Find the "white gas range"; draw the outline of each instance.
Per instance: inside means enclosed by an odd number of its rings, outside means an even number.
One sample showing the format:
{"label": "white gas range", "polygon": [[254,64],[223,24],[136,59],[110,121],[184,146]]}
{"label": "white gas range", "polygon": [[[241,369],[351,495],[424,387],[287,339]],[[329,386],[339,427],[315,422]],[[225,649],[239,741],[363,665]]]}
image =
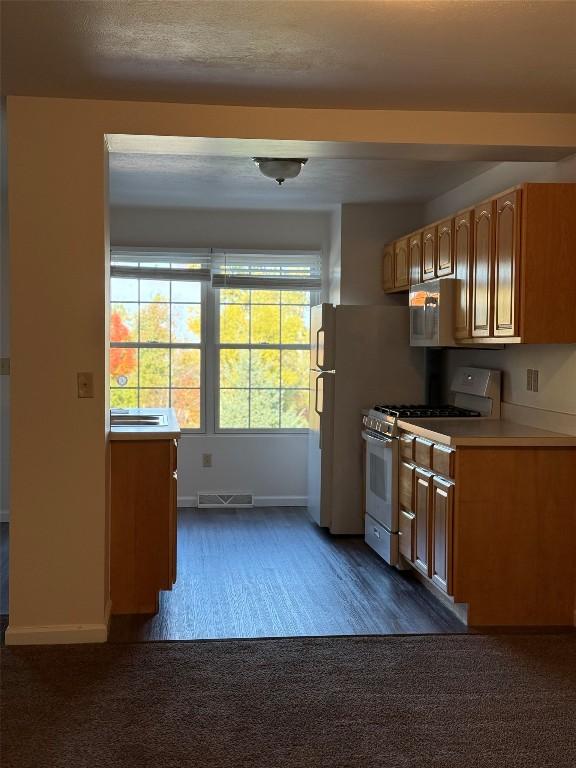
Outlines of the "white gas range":
{"label": "white gas range", "polygon": [[398,483],[399,475],[399,420],[418,423],[421,419],[457,419],[500,418],[501,371],[468,367],[459,367],[456,372],[451,385],[451,403],[443,406],[413,405],[376,405],[363,418],[362,436],[366,445],[365,540],[387,563],[397,566],[399,562],[398,549],[399,505]]}

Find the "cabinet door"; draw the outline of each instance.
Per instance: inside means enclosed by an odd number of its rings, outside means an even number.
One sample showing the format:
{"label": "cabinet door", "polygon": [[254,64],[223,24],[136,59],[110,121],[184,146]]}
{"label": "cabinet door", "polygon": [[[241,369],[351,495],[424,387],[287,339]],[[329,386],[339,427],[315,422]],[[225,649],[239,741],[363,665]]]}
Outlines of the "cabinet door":
{"label": "cabinet door", "polygon": [[472,287],[472,318],[471,337],[487,337],[491,335],[492,280],[493,244],[493,200],[475,208],[474,217],[474,245]]}
{"label": "cabinet door", "polygon": [[498,198],[496,204],[494,271],[494,335],[499,337],[518,336],[519,265],[520,251],[520,208],[521,194],[520,190],[516,190],[511,193]]}
{"label": "cabinet door", "polygon": [[171,447],[171,458],[170,467],[171,473],[169,523],[169,537],[170,541],[169,548],[169,572],[168,576],[170,584],[174,584],[177,576],[177,449],[178,445],[177,440],[173,440]]}
{"label": "cabinet door", "polygon": [[441,478],[433,477],[433,492],[431,522],[431,573],[433,582],[445,592],[452,595],[452,540],[453,518],[453,484],[446,481]]}
{"label": "cabinet door", "polygon": [[409,243],[410,280],[410,285],[415,285],[422,282],[422,233],[418,232],[409,237]]}
{"label": "cabinet door", "polygon": [[424,281],[436,278],[437,243],[437,237],[436,226],[423,230],[422,243],[422,277]]}
{"label": "cabinet door", "polygon": [[414,477],[415,467],[407,462],[401,461],[400,466],[399,491],[400,504],[405,509],[410,511],[413,509]]}
{"label": "cabinet door", "polygon": [[454,243],[453,239],[454,227],[454,219],[449,219],[440,223],[437,228],[437,266],[436,273],[438,277],[443,276],[452,275],[454,271]]}
{"label": "cabinet door", "polygon": [[470,338],[471,333],[471,318],[470,314],[471,294],[471,270],[473,247],[472,233],[473,229],[473,211],[469,210],[458,214],[455,218],[454,241],[454,270],[457,281],[455,299],[455,310],[454,337],[458,339]]}
{"label": "cabinet door", "polygon": [[409,266],[408,243],[408,239],[404,238],[395,242],[394,247],[394,285],[395,289],[407,289],[409,286]]}
{"label": "cabinet door", "polygon": [[415,523],[414,532],[415,536],[414,551],[414,566],[426,576],[431,576],[430,559],[430,514],[431,502],[432,474],[418,468],[415,471],[415,482],[414,503]]}
{"label": "cabinet door", "polygon": [[415,520],[415,515],[411,512],[400,508],[399,519],[399,553],[411,562],[414,562],[414,544],[415,538],[414,534]]}
{"label": "cabinet door", "polygon": [[384,291],[389,291],[394,289],[394,248],[393,244],[389,244],[384,248],[382,270],[382,286]]}

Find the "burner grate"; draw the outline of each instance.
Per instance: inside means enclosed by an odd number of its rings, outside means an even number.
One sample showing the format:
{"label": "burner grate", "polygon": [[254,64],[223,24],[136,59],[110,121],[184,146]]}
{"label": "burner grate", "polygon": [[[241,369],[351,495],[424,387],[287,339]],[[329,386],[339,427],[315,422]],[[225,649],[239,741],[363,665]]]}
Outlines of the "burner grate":
{"label": "burner grate", "polygon": [[401,405],[376,405],[374,410],[386,415],[417,418],[434,418],[477,417],[482,416],[480,412],[449,405],[437,406],[399,404]]}

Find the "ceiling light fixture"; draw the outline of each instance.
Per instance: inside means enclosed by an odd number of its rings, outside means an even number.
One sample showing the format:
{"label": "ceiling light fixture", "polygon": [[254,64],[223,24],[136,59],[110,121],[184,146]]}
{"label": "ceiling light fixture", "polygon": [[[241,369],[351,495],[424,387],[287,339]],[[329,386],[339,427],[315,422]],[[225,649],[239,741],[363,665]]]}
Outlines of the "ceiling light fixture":
{"label": "ceiling light fixture", "polygon": [[300,173],[303,165],[307,163],[308,159],[297,159],[265,158],[255,157],[253,159],[264,176],[274,179],[281,185],[285,180],[297,177]]}

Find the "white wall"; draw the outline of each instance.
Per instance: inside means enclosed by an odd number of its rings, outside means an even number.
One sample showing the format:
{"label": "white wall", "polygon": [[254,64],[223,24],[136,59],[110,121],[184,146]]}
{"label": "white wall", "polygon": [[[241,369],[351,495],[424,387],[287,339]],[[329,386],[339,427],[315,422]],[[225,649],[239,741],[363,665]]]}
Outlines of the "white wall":
{"label": "white wall", "polygon": [[[452,350],[445,353],[446,363],[446,378],[447,384],[455,366],[465,364],[480,366],[491,366],[503,370],[503,398],[506,404],[504,414],[509,418],[536,426],[569,433],[576,434],[576,345],[509,345],[503,350]],[[526,181],[543,182],[576,182],[576,154],[558,163],[503,163],[429,203],[426,207],[426,221],[431,222],[484,199],[518,183]],[[526,390],[526,368],[539,369],[539,393],[533,393]]]}
{"label": "white wall", "polygon": [[[116,208],[111,210],[111,245],[133,245],[146,246],[278,249],[308,249],[321,250],[327,264],[330,238],[330,213],[319,211],[271,211],[204,209]],[[183,436],[180,446],[178,487],[179,503],[184,506],[195,504],[198,491],[253,492],[256,504],[264,505],[305,505],[307,493],[307,434],[270,434],[236,435],[208,434]],[[202,453],[211,453],[213,467],[202,468]]]}
{"label": "white wall", "polygon": [[[0,358],[9,358],[9,287],[8,264],[8,231],[7,198],[6,130],[6,104],[4,96],[0,101]],[[10,380],[8,375],[0,375],[0,521],[8,519],[9,499],[9,389]]]}
{"label": "white wall", "polygon": [[423,206],[418,204],[392,204],[372,203],[370,204],[343,204],[341,214],[341,257],[340,300],[341,304],[367,304],[406,303],[406,295],[383,294],[381,272],[383,247],[389,241],[420,226],[422,222]]}
{"label": "white wall", "polygon": [[112,208],[110,220],[112,244],[145,246],[156,245],[175,247],[200,247],[256,249],[321,249],[327,253],[329,239],[330,215],[329,211],[302,211],[202,209],[138,208],[123,208]]}

